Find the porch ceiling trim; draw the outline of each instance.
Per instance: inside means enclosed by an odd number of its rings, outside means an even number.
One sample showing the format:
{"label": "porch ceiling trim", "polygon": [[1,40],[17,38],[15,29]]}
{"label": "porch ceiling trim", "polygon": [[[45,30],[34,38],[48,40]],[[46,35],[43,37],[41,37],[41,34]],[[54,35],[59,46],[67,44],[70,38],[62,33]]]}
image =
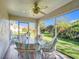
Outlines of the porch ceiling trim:
{"label": "porch ceiling trim", "polygon": [[36,18],[24,17],[12,15],[9,14],[9,18],[10,20],[14,20],[25,21],[32,21],[32,23],[35,19]]}
{"label": "porch ceiling trim", "polygon": [[45,16],[41,17],[40,20],[48,19],[51,18],[59,16],[72,11],[78,9],[79,9],[79,0],[73,0],[73,1],[67,4],[60,8],[55,10],[56,11],[53,11]]}

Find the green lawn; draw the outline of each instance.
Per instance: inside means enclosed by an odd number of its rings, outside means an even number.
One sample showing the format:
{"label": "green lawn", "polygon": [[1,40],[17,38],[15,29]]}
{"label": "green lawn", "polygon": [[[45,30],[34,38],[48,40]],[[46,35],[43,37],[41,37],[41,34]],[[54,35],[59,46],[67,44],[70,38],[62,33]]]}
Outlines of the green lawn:
{"label": "green lawn", "polygon": [[[59,39],[57,43],[57,50],[61,52],[61,53],[65,53],[64,54],[69,56],[73,58],[74,59],[79,59],[79,42],[77,42],[67,39]],[[47,42],[51,41],[52,38],[49,36],[45,35],[44,38],[44,40],[48,41]]]}
{"label": "green lawn", "polygon": [[57,46],[57,50],[58,50],[63,53],[75,59],[79,59],[79,42],[76,42],[68,40],[58,40]]}

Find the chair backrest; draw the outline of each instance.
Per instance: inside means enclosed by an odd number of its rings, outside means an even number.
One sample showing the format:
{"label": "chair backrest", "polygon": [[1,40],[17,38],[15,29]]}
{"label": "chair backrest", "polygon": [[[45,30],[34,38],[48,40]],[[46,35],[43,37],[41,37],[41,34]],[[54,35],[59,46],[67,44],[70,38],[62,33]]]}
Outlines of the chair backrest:
{"label": "chair backrest", "polygon": [[51,39],[53,40],[47,44],[45,44],[43,48],[47,50],[47,51],[51,51],[54,50],[57,42],[57,35],[53,37],[55,38]]}
{"label": "chair backrest", "polygon": [[54,50],[57,42],[58,38],[54,38],[52,42],[49,42],[53,44],[50,45],[50,50]]}

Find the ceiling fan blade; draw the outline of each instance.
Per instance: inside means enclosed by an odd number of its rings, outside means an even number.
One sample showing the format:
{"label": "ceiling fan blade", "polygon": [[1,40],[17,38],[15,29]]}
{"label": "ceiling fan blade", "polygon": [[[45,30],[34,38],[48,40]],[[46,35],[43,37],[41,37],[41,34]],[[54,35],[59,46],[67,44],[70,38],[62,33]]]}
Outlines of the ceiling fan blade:
{"label": "ceiling fan blade", "polygon": [[42,6],[41,9],[47,9],[49,7],[47,6]]}
{"label": "ceiling fan blade", "polygon": [[42,14],[47,15],[45,12],[41,11],[38,11]]}
{"label": "ceiling fan blade", "polygon": [[40,3],[38,2],[42,0],[40,0],[33,0],[34,4],[35,2]]}

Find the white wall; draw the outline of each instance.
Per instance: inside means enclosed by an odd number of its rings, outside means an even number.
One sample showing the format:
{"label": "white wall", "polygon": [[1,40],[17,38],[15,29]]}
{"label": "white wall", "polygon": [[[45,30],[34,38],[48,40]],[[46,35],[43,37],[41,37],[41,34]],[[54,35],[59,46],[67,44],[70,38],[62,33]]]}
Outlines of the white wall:
{"label": "white wall", "polygon": [[2,20],[4,19],[0,20],[0,59],[2,59],[9,45],[9,21],[7,20]]}
{"label": "white wall", "polygon": [[0,59],[3,59],[3,57],[9,45],[9,21],[7,20],[8,18],[8,14],[6,9],[5,6],[4,0],[0,0]]}
{"label": "white wall", "polygon": [[4,19],[8,19],[8,15],[7,10],[5,6],[4,0],[0,0],[0,20]]}

